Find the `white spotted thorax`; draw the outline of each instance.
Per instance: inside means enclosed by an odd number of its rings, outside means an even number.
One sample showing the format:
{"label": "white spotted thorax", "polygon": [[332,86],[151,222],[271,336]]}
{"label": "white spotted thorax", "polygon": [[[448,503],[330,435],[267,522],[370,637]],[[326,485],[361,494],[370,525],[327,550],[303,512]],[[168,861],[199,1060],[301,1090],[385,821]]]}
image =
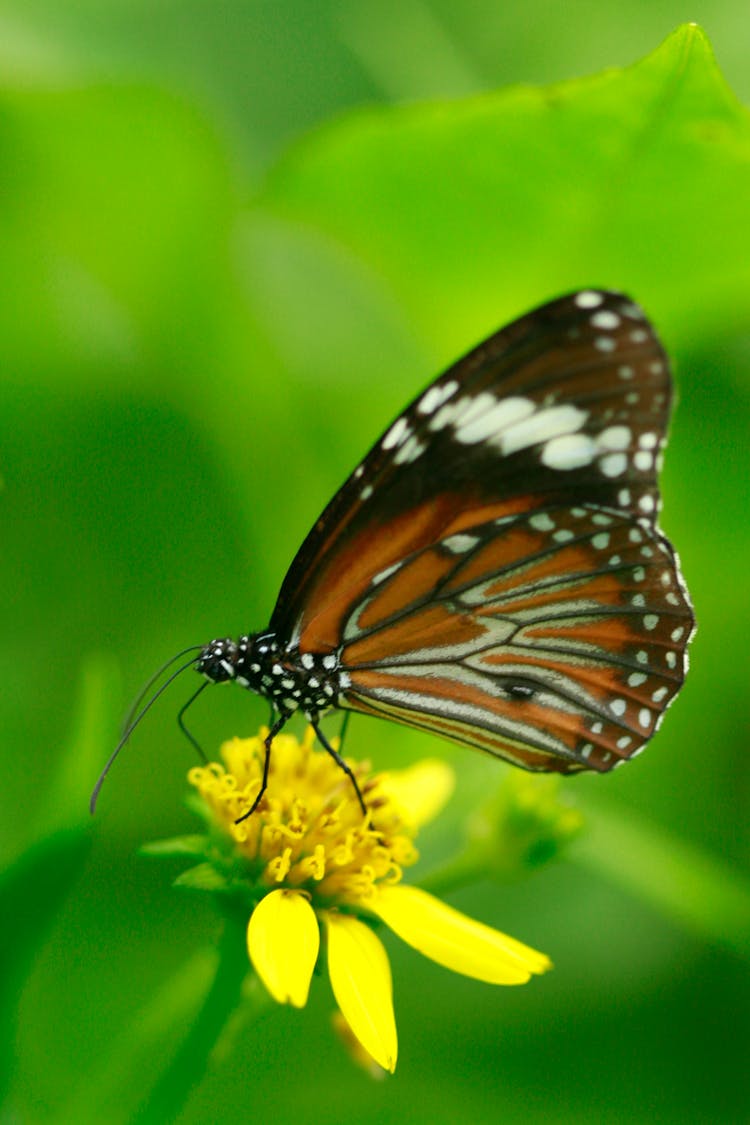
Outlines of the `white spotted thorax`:
{"label": "white spotted thorax", "polygon": [[330,708],[345,708],[402,722],[487,751],[530,770],[603,772],[640,753],[683,684],[694,620],[675,552],[656,524],[660,503],[657,478],[671,410],[671,380],[667,356],[640,306],[620,294],[589,288],[548,303],[492,336],[444,373],[401,413],[335,496],[304,541],[285,579],[268,630],[206,645],[196,666],[211,682],[235,682],[268,699],[279,719],[268,739],[298,710],[316,725]]}
{"label": "white spotted thorax", "polygon": [[268,699],[277,713],[289,717],[299,709],[309,720],[316,719],[337,703],[338,698],[349,682],[347,674],[340,669],[337,655],[304,653],[283,647],[272,632],[242,636],[236,642],[230,639],[216,639],[204,648],[198,659],[197,670],[213,683],[232,681]]}

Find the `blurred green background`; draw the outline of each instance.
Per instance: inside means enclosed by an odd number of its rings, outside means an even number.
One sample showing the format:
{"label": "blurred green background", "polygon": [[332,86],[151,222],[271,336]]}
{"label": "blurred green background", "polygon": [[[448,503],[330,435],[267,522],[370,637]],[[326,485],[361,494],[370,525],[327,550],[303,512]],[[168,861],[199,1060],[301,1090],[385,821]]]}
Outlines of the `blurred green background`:
{"label": "blurred green background", "polygon": [[[376,1085],[353,1067],[327,1026],[332,999],[322,979],[303,1013],[275,1009],[247,1030],[188,1102],[180,1121],[219,1123],[262,1114],[278,1121],[739,1122],[750,1120],[750,877],[747,669],[750,393],[750,121],[723,81],[700,32],[683,30],[637,67],[684,19],[700,19],[738,99],[750,100],[750,29],[746,5],[729,0],[573,5],[435,0],[0,0],[0,358],[1,586],[5,593],[1,704],[3,973],[0,985],[7,1099],[1,1122],[124,1121],[184,1035],[207,965],[190,960],[218,930],[211,904],[170,890],[171,869],[136,855],[140,842],[195,829],[181,801],[192,756],[173,719],[189,688],[182,682],[153,712],[111,774],[94,825],[86,822],[85,795],[116,738],[119,716],[144,677],[180,647],[265,626],[286,564],[325,502],[389,420],[442,366],[511,317],[566,289],[597,284],[626,289],[647,307],[675,360],[680,398],[664,473],[664,528],[678,545],[700,622],[687,689],[645,756],[612,777],[575,779],[562,788],[591,826],[561,861],[509,886],[489,882],[454,895],[456,905],[551,954],[556,972],[522,989],[494,989],[450,975],[391,940],[401,1052],[395,1078]],[[455,844],[462,816],[505,772],[497,763],[398,728],[355,718],[347,750],[385,767],[444,752],[461,776],[452,811],[423,838],[424,869]],[[264,722],[265,707],[237,691],[203,695],[192,724],[205,747]]]}

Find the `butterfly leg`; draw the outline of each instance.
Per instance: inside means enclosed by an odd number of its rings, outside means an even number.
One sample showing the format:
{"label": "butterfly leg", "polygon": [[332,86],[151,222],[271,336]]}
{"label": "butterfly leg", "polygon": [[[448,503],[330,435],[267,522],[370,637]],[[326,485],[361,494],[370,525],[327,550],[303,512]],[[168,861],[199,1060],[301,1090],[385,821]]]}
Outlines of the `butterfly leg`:
{"label": "butterfly leg", "polygon": [[347,775],[353,786],[363,814],[367,816],[368,812],[356,779],[352,771],[345,761],[327,740],[317,722],[312,721],[313,728],[321,744],[333,759],[342,771]]}
{"label": "butterfly leg", "polygon": [[348,710],[344,710],[343,718],[339,732],[339,738],[340,748],[343,749],[344,742],[351,717],[352,712]]}
{"label": "butterfly leg", "polygon": [[260,789],[249,809],[241,816],[234,821],[236,825],[247,819],[257,808],[267,788],[273,738],[278,734],[289,718],[289,714],[281,714],[272,725],[264,741],[265,755],[262,781]]}

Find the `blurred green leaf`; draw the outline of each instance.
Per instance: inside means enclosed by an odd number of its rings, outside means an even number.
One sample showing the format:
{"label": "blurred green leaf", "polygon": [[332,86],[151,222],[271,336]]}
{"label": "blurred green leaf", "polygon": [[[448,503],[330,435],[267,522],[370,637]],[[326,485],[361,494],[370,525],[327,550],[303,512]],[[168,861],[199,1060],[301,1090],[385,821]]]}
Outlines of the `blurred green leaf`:
{"label": "blurred green leaf", "polygon": [[179,1043],[193,1023],[216,974],[219,953],[214,949],[204,949],[190,956],[158,990],[149,1002],[114,1039],[98,1065],[79,1084],[77,1091],[54,1120],[63,1125],[75,1122],[79,1125],[92,1125],[105,1121],[110,1125],[132,1121],[135,1108],[163,1069],[170,1056],[170,1045]]}
{"label": "blurred green leaf", "polygon": [[98,83],[14,89],[0,83],[0,128],[5,184],[0,225],[6,267],[17,281],[0,310],[0,362],[7,384],[29,372],[49,385],[97,385],[105,368],[111,381],[148,386],[155,370],[178,379],[185,390],[184,373],[230,368],[228,357],[241,329],[231,255],[232,224],[239,203],[226,162],[226,155],[207,119],[183,98],[154,86]]}
{"label": "blurred green leaf", "polygon": [[204,856],[210,847],[210,839],[206,836],[195,834],[193,835],[184,835],[167,839],[155,841],[143,844],[139,850],[142,855],[157,857],[171,857]]}
{"label": "blurred green leaf", "polygon": [[608,804],[598,802],[594,807],[587,805],[585,815],[589,831],[583,834],[571,852],[573,858],[654,907],[671,920],[707,942],[731,948],[750,958],[750,879],[719,858],[658,825],[645,821],[632,811],[624,813]]}
{"label": "blurred green leaf", "polygon": [[193,890],[209,891],[226,890],[229,886],[229,882],[226,877],[221,874],[213,864],[205,862],[188,869],[174,879],[174,886],[187,888]]}
{"label": "blurred green leaf", "polygon": [[40,794],[40,804],[32,837],[26,849],[0,873],[0,916],[5,920],[0,950],[0,1097],[14,1059],[17,1005],[24,980],[39,948],[83,867],[91,841],[88,795],[103,748],[110,741],[114,729],[113,704],[118,694],[118,677],[112,663],[99,657],[92,657],[83,666],[77,707],[72,730],[48,789]]}
{"label": "blurred green leaf", "polygon": [[41,805],[39,816],[39,832],[55,827],[90,827],[89,800],[93,785],[102,766],[106,751],[114,742],[117,729],[117,717],[121,703],[121,688],[119,668],[112,658],[103,654],[89,656],[81,668],[79,695],[73,720],[73,729],[67,740],[67,749],[58,759],[55,773]]}
{"label": "blurred green leaf", "polygon": [[750,319],[750,226],[745,219],[750,186],[750,118],[725,84],[703,32],[693,24],[678,29],[657,51],[632,67],[547,87],[517,87],[460,101],[360,111],[297,144],[270,176],[258,210],[302,228],[313,227],[354,252],[387,282],[440,361],[506,319],[545,298],[586,284],[619,288],[634,293],[667,332],[689,339]]}

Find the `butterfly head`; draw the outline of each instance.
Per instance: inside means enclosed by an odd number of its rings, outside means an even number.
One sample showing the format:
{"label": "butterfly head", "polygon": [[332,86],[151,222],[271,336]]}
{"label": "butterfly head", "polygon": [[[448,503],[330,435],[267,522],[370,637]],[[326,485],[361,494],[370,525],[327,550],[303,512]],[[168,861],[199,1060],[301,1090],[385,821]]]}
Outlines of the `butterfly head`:
{"label": "butterfly head", "polygon": [[201,650],[196,663],[196,670],[213,683],[221,683],[235,679],[237,674],[236,665],[240,652],[238,644],[229,638],[213,640]]}

